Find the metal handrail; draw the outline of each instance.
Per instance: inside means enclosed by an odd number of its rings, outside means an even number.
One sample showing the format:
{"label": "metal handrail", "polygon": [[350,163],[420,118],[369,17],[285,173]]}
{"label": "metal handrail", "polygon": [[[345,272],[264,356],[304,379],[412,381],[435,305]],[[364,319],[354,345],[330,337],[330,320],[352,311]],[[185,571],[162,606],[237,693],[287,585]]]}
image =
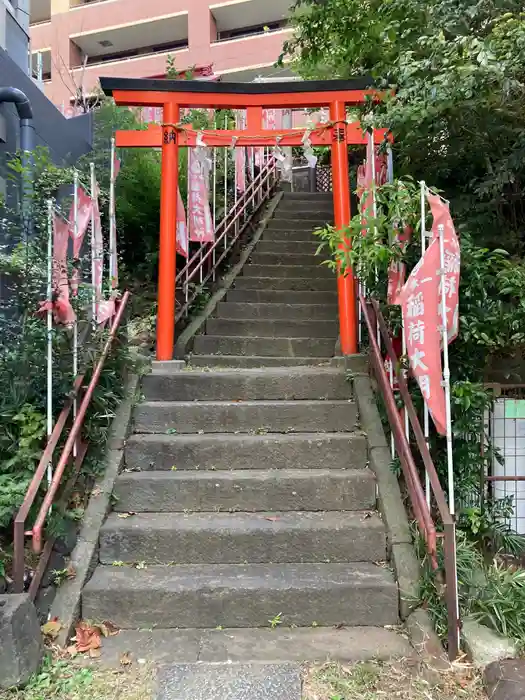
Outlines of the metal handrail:
{"label": "metal handrail", "polygon": [[448,645],[449,655],[452,659],[456,658],[459,650],[458,646],[459,616],[458,610],[455,523],[450,511],[408,388],[406,377],[398,362],[393,361],[397,357],[387,325],[377,300],[368,300],[360,293],[359,300],[368,332],[371,363],[387,413],[396,451],[400,461],[410,501],[419,530],[425,541],[426,547],[433,567],[437,569],[437,535],[436,526],[430,509],[427,504],[423,487],[409,441],[406,435],[389,378],[385,368],[379,344],[380,340],[385,344],[387,355],[391,359],[399,390],[430,484],[443,527],[444,560],[446,583],[445,593],[448,621]]}
{"label": "metal handrail", "polygon": [[[14,546],[13,569],[14,593],[21,593],[24,589],[25,550],[25,535],[31,536],[33,541],[33,549],[37,554],[42,552],[43,529],[46,517],[50,511],[60,486],[66,468],[74,452],[74,448],[78,447],[78,453],[75,457],[74,473],[78,473],[88,446],[78,443],[85,416],[104,365],[122,319],[130,294],[126,291],[118,304],[118,309],[113,319],[109,334],[88,386],[83,394],[76,417],[61,454],[51,482],[48,488],[34,525],[31,531],[25,532],[26,520],[33,505],[57,445],[62,435],[75,400],[80,397],[80,390],[85,376],[76,377],[72,393],[68,398],[58,418],[38,465],[23,502],[14,520]],[[42,574],[45,564],[39,563],[39,569]],[[32,584],[31,591],[36,595],[36,587]],[[47,557],[52,552],[48,548]]]}
{"label": "metal handrail", "polygon": [[[190,283],[199,274],[199,286],[204,285],[215,273],[220,264],[232,249],[250,220],[246,219],[240,226],[238,221],[244,214],[246,208],[258,198],[257,207],[261,206],[269,197],[277,179],[277,160],[271,156],[259,173],[247,187],[245,191],[237,200],[215,228],[215,239],[203,253],[202,246],[188,259],[186,265],[177,273],[177,281],[182,281],[181,285],[186,297],[185,302],[176,314],[176,323],[186,314],[198,294],[200,289],[196,289],[191,296],[188,291]],[[217,247],[224,241],[224,247],[220,255],[216,256]],[[205,275],[201,274],[208,260],[212,262]],[[229,239],[228,235],[233,227],[236,232]]]}

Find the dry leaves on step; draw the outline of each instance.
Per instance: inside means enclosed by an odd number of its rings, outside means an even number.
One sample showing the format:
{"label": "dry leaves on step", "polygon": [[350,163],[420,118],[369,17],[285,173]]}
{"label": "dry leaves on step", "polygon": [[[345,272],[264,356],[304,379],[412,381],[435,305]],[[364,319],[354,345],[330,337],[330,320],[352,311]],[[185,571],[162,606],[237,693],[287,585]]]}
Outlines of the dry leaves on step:
{"label": "dry leaves on step", "polygon": [[129,518],[135,515],[137,513],[133,512],[126,512],[124,513],[119,513],[117,516],[118,518],[125,519]]}
{"label": "dry leaves on step", "polygon": [[55,640],[58,636],[61,629],[62,629],[62,625],[57,618],[53,618],[41,627],[42,634],[51,640]]}
{"label": "dry leaves on step", "polygon": [[120,658],[120,664],[125,667],[129,666],[133,663],[132,662],[131,656],[129,652],[125,652]]}
{"label": "dry leaves on step", "polygon": [[98,650],[101,646],[101,632],[98,626],[91,625],[86,622],[80,622],[75,629],[76,634],[75,641],[76,648],[79,653],[91,652],[93,650]]}

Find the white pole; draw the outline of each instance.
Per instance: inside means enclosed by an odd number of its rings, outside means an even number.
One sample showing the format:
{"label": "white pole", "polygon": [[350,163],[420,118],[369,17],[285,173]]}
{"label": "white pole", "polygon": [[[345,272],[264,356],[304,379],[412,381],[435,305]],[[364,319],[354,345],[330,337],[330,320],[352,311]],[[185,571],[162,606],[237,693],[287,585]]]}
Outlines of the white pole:
{"label": "white pole", "polygon": [[[228,149],[226,145],[224,148],[224,218],[227,213],[227,206],[228,184]],[[228,122],[227,115],[225,115],[225,122],[224,127],[226,131],[228,128]],[[227,234],[225,234],[224,239],[224,248],[226,251],[227,245]]]}
{"label": "white pole", "polygon": [[[74,210],[73,221],[74,240],[76,241],[78,236],[78,172],[75,168],[74,173],[73,212]],[[73,376],[75,381],[78,374],[78,320],[75,314],[75,319],[73,329]],[[75,421],[77,414],[77,398],[75,397],[73,401],[73,418]],[[77,454],[77,441],[75,441],[73,448],[73,457],[76,458]]]}
{"label": "white pole", "polygon": [[[48,217],[47,225],[48,231],[47,262],[47,302],[48,306],[47,315],[47,437],[49,442],[53,429],[53,314],[52,310],[53,296],[52,282],[53,276],[53,223],[54,207],[53,200],[49,199],[47,203]],[[47,474],[48,486],[52,483],[53,474],[52,461],[50,460],[47,469]]]}
{"label": "white pole", "polygon": [[[424,181],[420,181],[420,211],[421,247],[421,255],[424,255],[426,248],[426,186]],[[428,405],[424,398],[424,435],[427,448],[429,447],[429,435],[430,429]],[[430,511],[431,503],[431,489],[429,476],[427,471],[425,469],[425,492],[427,505]]]}
{"label": "white pole", "polygon": [[116,154],[115,143],[115,138],[111,137],[111,153],[110,176],[109,207],[109,290],[115,289],[116,285],[116,233],[115,210],[115,158]]}
{"label": "white pole", "polygon": [[444,225],[438,225],[440,249],[441,304],[441,312],[443,347],[443,380],[445,392],[446,430],[447,454],[448,478],[449,510],[453,518],[455,515],[455,504],[453,462],[452,430],[451,419],[450,373],[448,349],[447,309],[446,304],[446,278],[444,252],[444,235],[445,237]]}
{"label": "white pole", "polygon": [[[217,223],[216,219],[217,179],[217,146],[213,146],[213,151],[212,184],[213,196],[212,194],[213,222],[214,233],[216,236],[216,227]],[[215,281],[216,248],[214,247],[212,251],[212,264],[213,268],[212,275],[212,280]],[[216,129],[216,113],[214,110],[213,125],[213,129]]]}
{"label": "white pole", "polygon": [[[392,183],[394,178],[393,165],[393,156],[391,147],[390,142],[387,146],[387,179],[389,183]],[[394,392],[394,381],[393,358],[390,358],[389,368],[389,372],[390,386],[393,394]],[[390,438],[391,446],[391,455],[393,460],[395,457],[395,444],[394,435],[392,431]],[[402,330],[402,335],[404,339],[403,328]],[[359,310],[361,313],[361,309],[359,305]]]}
{"label": "white pole", "polygon": [[92,205],[91,224],[91,254],[92,282],[92,326],[94,332],[96,328],[97,306],[96,299],[95,270],[95,218],[96,194],[96,186],[95,165],[92,161],[90,164],[90,180]]}

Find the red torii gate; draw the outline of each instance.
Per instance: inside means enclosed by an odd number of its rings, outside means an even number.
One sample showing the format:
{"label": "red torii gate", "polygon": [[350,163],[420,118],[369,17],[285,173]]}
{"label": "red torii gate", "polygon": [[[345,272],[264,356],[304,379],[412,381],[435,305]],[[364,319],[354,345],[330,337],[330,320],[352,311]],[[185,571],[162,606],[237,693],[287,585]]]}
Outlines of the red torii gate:
{"label": "red torii gate", "polygon": [[[246,130],[202,130],[202,136],[207,146],[227,147],[264,146],[301,146],[305,129],[288,129],[272,130],[262,129],[263,109],[330,107],[330,123],[316,125],[309,138],[313,146],[331,146],[335,227],[341,229],[350,222],[350,197],[347,148],[349,144],[366,144],[366,137],[359,122],[347,124],[346,106],[364,103],[367,98],[377,96],[369,78],[346,81],[296,81],[285,83],[218,83],[156,79],[100,78],[101,86],[106,95],[112,95],[117,105],[139,107],[150,106],[163,108],[163,123],[141,131],[117,131],[116,147],[161,147],[162,153],[158,303],[157,330],[157,360],[171,360],[173,355],[175,307],[176,261],[176,213],[178,170],[178,146],[196,147],[197,134],[191,126],[180,124],[180,108],[247,109],[247,126]],[[343,355],[357,353],[357,310],[353,276],[340,274],[337,279],[341,348]],[[374,129],[374,143],[381,143],[387,136],[386,129]]]}

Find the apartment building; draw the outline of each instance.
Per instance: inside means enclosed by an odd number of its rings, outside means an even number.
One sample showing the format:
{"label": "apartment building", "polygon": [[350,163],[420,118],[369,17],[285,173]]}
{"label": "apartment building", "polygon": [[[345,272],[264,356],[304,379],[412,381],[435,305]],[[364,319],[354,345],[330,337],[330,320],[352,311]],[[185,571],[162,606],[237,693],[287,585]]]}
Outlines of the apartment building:
{"label": "apartment building", "polygon": [[[73,162],[81,155],[90,150],[92,137],[91,115],[86,115],[67,121],[43,92],[43,84],[31,76],[29,46],[30,0],[0,0],[0,88],[16,88],[24,93],[29,100],[33,117],[31,121],[33,134],[32,143],[33,147],[46,146],[55,162]],[[7,164],[9,159],[20,147],[20,117],[15,104],[4,98],[0,103],[0,199],[7,195],[9,189],[16,198],[16,188],[9,188]]]}
{"label": "apartment building", "polygon": [[166,69],[167,56],[173,55],[177,69],[183,71],[195,66],[213,66],[213,72],[224,80],[249,81],[261,75],[286,75],[286,71],[277,71],[273,66],[290,31],[285,24],[293,0],[231,0],[215,3],[211,0],[31,0],[31,48],[34,69],[39,70],[44,80],[46,94],[57,104],[67,105],[80,88],[87,95],[97,86],[99,76],[132,77],[164,77]]}

